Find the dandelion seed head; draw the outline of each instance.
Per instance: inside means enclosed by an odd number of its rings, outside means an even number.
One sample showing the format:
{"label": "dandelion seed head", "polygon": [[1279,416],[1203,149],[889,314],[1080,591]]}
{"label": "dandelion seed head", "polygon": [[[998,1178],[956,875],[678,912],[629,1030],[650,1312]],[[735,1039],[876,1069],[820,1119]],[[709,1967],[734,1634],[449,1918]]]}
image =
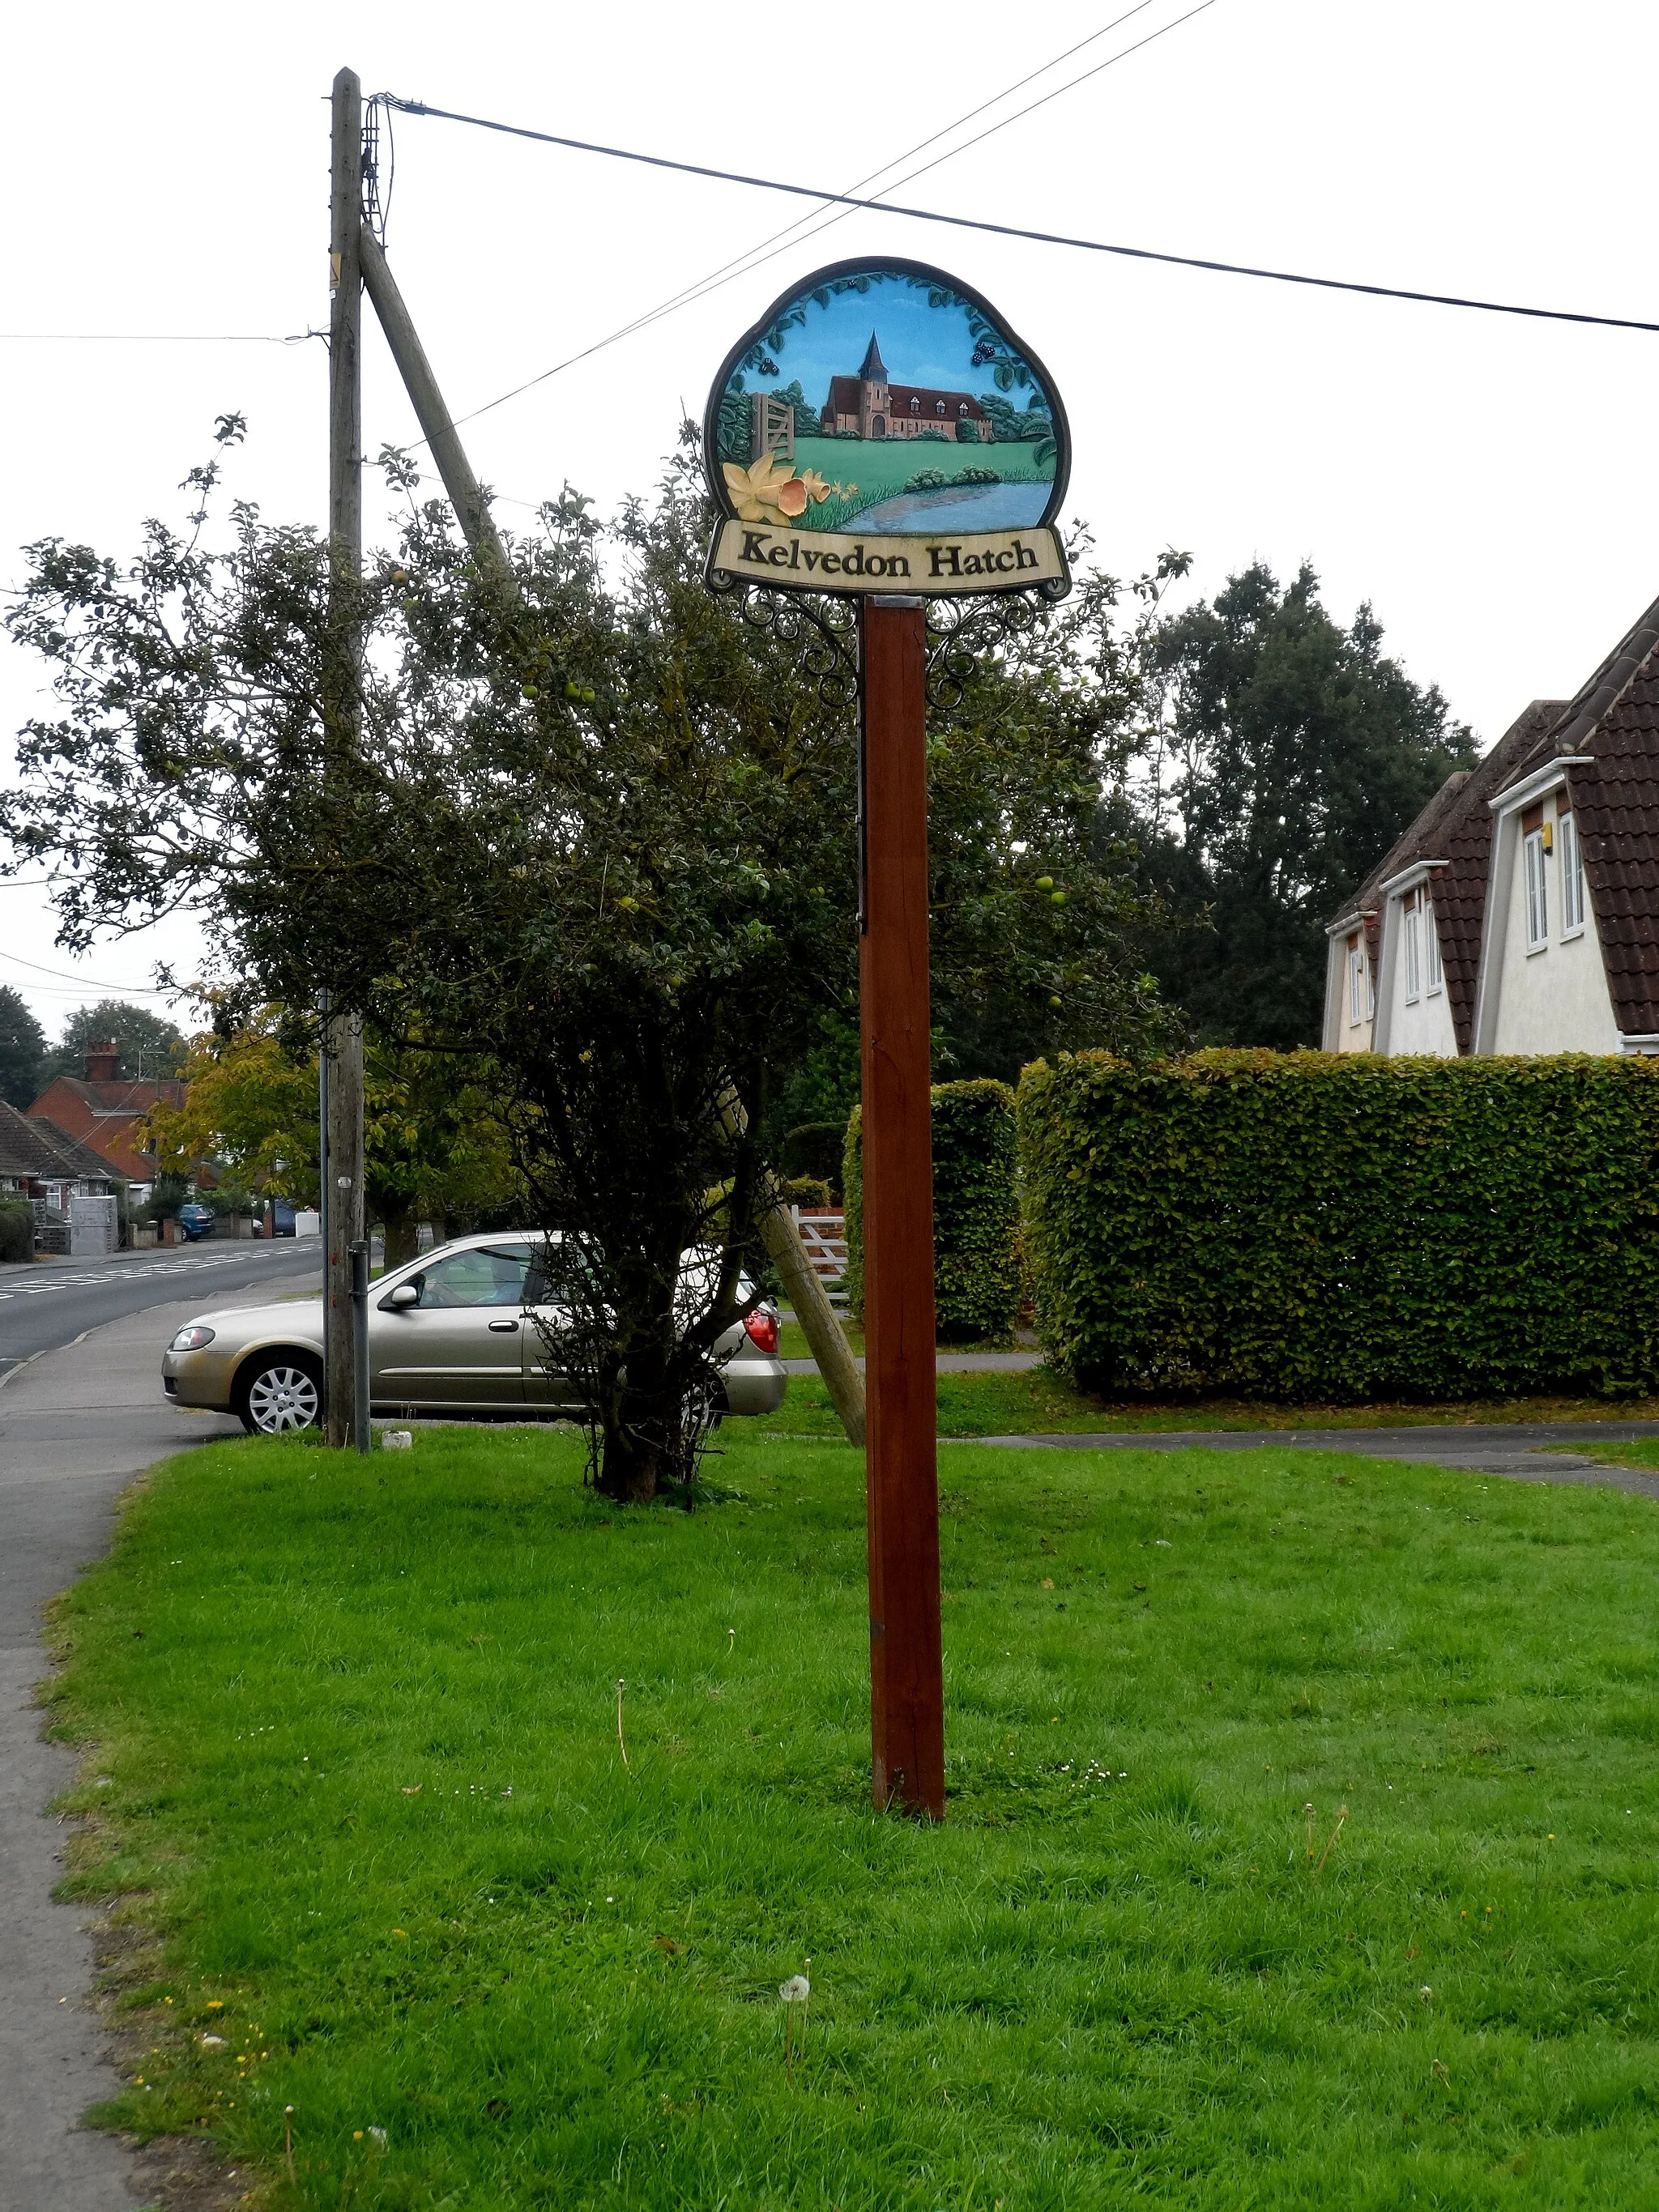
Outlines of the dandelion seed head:
{"label": "dandelion seed head", "polygon": [[810,1999],[810,1982],[805,1975],[798,1974],[791,1977],[780,1985],[779,1993],[781,2001],[787,2004],[805,2003]]}

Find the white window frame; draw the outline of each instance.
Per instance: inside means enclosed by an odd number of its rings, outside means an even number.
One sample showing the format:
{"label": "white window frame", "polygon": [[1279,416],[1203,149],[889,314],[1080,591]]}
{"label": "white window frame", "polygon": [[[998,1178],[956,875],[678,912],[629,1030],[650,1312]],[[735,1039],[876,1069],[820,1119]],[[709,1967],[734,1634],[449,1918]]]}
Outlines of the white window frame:
{"label": "white window frame", "polygon": [[1561,939],[1565,942],[1583,935],[1586,926],[1587,905],[1582,852],[1575,811],[1569,810],[1558,813],[1559,848],[1561,865]]}
{"label": "white window frame", "polygon": [[1548,902],[1542,827],[1526,832],[1522,842],[1526,908],[1527,948],[1528,956],[1548,949]]}
{"label": "white window frame", "polygon": [[1416,1004],[1421,995],[1421,923],[1414,894],[1405,906],[1403,915],[1403,936],[1405,1001],[1407,1005]]}
{"label": "white window frame", "polygon": [[1350,1026],[1358,1027],[1364,1020],[1362,991],[1364,963],[1363,941],[1351,948],[1348,955]]}
{"label": "white window frame", "polygon": [[1422,902],[1426,945],[1427,992],[1430,996],[1439,994],[1443,989],[1443,967],[1438,939],[1437,917],[1433,901],[1425,896]]}

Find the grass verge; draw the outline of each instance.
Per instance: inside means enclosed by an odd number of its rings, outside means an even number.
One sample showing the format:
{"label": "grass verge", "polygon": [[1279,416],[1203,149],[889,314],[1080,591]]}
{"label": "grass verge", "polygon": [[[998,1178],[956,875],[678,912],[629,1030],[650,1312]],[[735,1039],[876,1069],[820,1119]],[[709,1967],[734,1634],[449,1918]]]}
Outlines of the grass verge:
{"label": "grass verge", "polygon": [[[1398,1427],[1429,1425],[1659,1419],[1659,1401],[1624,1401],[1537,1397],[1513,1401],[1342,1406],[1267,1404],[1223,1399],[1164,1402],[1108,1401],[1081,1391],[1042,1368],[985,1374],[941,1373],[938,1379],[939,1436],[964,1437],[1030,1433]],[[742,1425],[774,1435],[840,1437],[842,1430],[825,1387],[817,1376],[794,1376],[780,1413]]]}
{"label": "grass verge", "polygon": [[[697,1513],[612,1510],[580,1489],[580,1444],[556,1433],[422,1430],[410,1453],[331,1456],[307,1440],[210,1445],[161,1468],[125,1511],[114,1550],[58,1607],[54,1726],[88,1747],[75,1890],[125,1929],[132,2085],[100,2117],[143,2134],[206,2130],[275,2207],[823,2209],[1029,2212],[1146,2203],[1202,2208],[1659,2205],[1659,1786],[1652,1620],[1659,1510],[1644,1499],[1301,1452],[1098,1454],[941,1449],[951,1819],[933,1832],[869,1810],[861,1467],[846,1448],[736,1436],[714,1472],[737,1496]],[[805,2041],[787,2067],[780,1982],[801,1972],[813,1987]]]}

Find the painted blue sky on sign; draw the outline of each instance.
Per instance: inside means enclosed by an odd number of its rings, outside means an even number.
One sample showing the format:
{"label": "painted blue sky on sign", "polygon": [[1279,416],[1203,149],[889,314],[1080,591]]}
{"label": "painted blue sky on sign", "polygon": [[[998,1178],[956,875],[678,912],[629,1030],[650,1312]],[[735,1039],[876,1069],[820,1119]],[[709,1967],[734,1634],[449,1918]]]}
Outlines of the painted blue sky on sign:
{"label": "painted blue sky on sign", "polygon": [[[964,390],[976,397],[996,390],[990,362],[971,367],[975,344],[965,303],[932,307],[927,293],[901,276],[885,276],[865,291],[850,290],[833,296],[822,307],[810,298],[805,299],[805,324],[786,331],[770,356],[779,366],[775,380],[750,371],[744,374],[745,390],[769,389],[799,379],[810,404],[823,407],[832,375],[856,375],[873,329],[890,380],[898,383]],[[1030,407],[1039,396],[1036,383],[1008,395],[1018,404]]]}
{"label": "painted blue sky on sign", "polygon": [[[904,534],[947,525],[958,532],[1037,526],[1055,496],[1065,462],[1049,401],[1024,357],[984,306],[963,299],[946,276],[921,268],[853,267],[809,279],[743,340],[737,364],[711,408],[708,461],[714,491],[736,519],[805,531]],[[873,335],[882,371],[862,376]]]}

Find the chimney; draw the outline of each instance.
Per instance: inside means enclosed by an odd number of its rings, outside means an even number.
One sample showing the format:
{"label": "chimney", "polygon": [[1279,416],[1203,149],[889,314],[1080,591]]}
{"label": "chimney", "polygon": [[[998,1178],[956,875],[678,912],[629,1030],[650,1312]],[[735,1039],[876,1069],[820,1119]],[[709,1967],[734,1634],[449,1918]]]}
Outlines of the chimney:
{"label": "chimney", "polygon": [[117,1042],[88,1043],[86,1059],[86,1080],[90,1083],[112,1083],[115,1081],[118,1052]]}

